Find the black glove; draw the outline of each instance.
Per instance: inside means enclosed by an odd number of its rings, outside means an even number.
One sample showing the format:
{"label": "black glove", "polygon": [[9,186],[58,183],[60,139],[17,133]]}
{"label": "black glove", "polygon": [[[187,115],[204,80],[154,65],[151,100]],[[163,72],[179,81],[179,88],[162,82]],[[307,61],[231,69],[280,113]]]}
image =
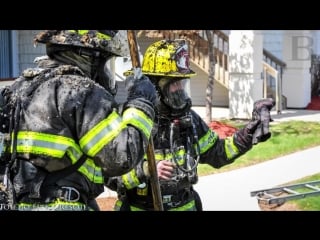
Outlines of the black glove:
{"label": "black glove", "polygon": [[257,128],[260,123],[260,121],[258,120],[252,120],[248,122],[248,123],[245,127],[235,132],[234,137],[234,141],[238,148],[241,154],[246,152],[252,148],[253,140],[253,135]]}
{"label": "black glove", "polygon": [[154,107],[156,103],[156,91],[155,87],[151,82],[147,76],[143,75],[138,79],[137,79],[132,75],[131,75],[127,77],[125,81],[125,85],[128,91],[128,96],[127,100],[130,101],[138,98],[142,98],[147,100],[151,102],[153,106]]}
{"label": "black glove", "polygon": [[271,109],[275,106],[275,101],[271,98],[266,98],[268,99],[263,99],[259,100],[254,103],[254,108],[252,114],[252,120],[256,120],[260,121],[260,122],[253,134],[252,144],[256,144],[265,141],[271,137],[271,134],[269,130],[269,122],[273,121],[271,118],[270,113]]}

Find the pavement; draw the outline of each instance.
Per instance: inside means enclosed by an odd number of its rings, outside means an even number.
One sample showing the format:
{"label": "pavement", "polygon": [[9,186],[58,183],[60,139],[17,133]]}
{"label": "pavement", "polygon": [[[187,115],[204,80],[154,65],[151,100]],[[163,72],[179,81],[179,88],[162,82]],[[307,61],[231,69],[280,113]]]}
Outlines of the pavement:
{"label": "pavement", "polygon": [[[194,185],[195,189],[199,192],[203,203],[203,209],[206,211],[260,211],[257,199],[249,194],[253,191],[270,188],[311,175],[316,174],[320,172],[320,163],[319,159],[320,153],[320,146],[312,148],[281,157],[255,165],[231,171],[200,177],[198,183]],[[298,120],[320,122],[320,111],[299,109],[285,109],[279,115],[276,111],[271,111],[271,117],[275,120],[270,124],[276,124],[283,121]],[[213,119],[217,120],[222,119],[228,119],[229,113],[229,108],[213,108],[212,113]],[[98,197],[116,196],[116,193],[106,188],[104,192]],[[205,107],[192,107],[201,117],[205,116]]]}

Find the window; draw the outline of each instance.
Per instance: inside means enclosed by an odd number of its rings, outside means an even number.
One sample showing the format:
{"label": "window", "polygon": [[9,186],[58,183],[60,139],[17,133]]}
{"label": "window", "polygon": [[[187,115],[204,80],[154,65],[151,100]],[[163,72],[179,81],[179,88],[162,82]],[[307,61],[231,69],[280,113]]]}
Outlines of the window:
{"label": "window", "polygon": [[0,30],[0,79],[8,79],[14,77],[13,75],[12,52],[12,40],[11,31],[9,30]]}

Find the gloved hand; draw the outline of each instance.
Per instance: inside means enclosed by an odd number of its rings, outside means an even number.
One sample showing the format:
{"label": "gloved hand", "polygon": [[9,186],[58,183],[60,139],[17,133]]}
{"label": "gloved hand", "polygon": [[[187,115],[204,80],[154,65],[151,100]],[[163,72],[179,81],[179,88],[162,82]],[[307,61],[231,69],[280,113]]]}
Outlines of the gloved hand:
{"label": "gloved hand", "polygon": [[240,153],[244,153],[251,149],[253,144],[253,135],[260,123],[260,120],[250,120],[245,127],[235,132],[234,137],[234,141],[238,148],[240,152]]}
{"label": "gloved hand", "polygon": [[125,85],[128,91],[128,97],[127,99],[128,101],[139,98],[143,98],[149,101],[155,106],[156,102],[156,91],[155,87],[151,82],[147,76],[143,75],[138,79],[135,78],[134,75],[131,75],[127,77],[125,81]]}
{"label": "gloved hand", "polygon": [[256,144],[265,141],[271,137],[271,134],[269,130],[269,122],[273,121],[271,118],[270,113],[271,109],[275,106],[275,102],[272,98],[269,98],[265,99],[261,99],[255,102],[252,114],[252,120],[256,120],[260,121],[260,122],[253,134],[252,144]]}

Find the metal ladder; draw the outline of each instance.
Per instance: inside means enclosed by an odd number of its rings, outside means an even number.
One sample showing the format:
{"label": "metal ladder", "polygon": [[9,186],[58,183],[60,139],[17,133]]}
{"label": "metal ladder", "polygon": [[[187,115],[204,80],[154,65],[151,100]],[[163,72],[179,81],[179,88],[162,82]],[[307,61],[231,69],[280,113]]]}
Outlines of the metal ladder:
{"label": "metal ladder", "polygon": [[310,181],[312,182],[307,182],[298,184],[283,186],[273,188],[265,189],[250,192],[252,198],[253,197],[255,196],[258,200],[259,203],[266,204],[281,204],[289,200],[303,198],[314,195],[320,194],[320,181]]}

